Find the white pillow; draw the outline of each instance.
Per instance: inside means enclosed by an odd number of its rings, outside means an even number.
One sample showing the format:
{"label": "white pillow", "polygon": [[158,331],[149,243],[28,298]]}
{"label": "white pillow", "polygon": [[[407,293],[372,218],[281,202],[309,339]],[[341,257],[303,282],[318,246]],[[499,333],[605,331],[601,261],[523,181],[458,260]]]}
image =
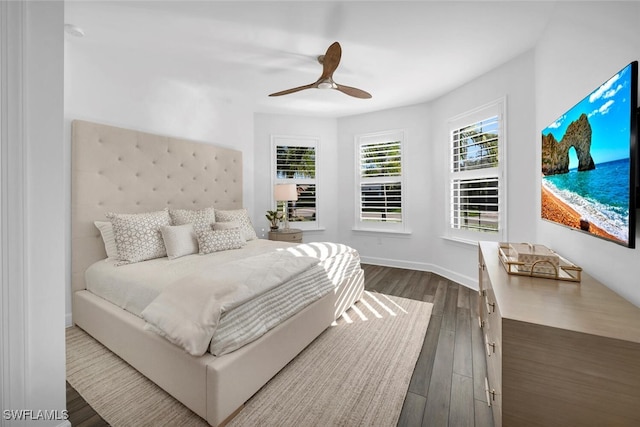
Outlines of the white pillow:
{"label": "white pillow", "polygon": [[164,244],[166,248],[167,255],[169,259],[175,259],[186,255],[198,253],[198,244],[193,224],[183,224],[185,225],[169,226],[164,226],[160,228]]}
{"label": "white pillow", "polygon": [[210,230],[212,225],[215,223],[215,209],[212,207],[199,210],[173,209],[169,210],[169,214],[173,225],[193,224],[195,233],[206,230]]}
{"label": "white pillow", "polygon": [[112,223],[109,221],[94,221],[94,225],[97,227],[100,232],[105,248],[106,254],[108,258],[117,259],[118,255]]}
{"label": "white pillow", "polygon": [[258,238],[252,225],[251,221],[249,217],[246,209],[228,210],[217,210],[216,208],[215,212],[216,222],[235,222],[239,223],[241,230],[245,240],[253,240]]}
{"label": "white pillow", "polygon": [[209,230],[198,233],[197,236],[200,254],[206,254],[214,252],[240,248],[245,245],[245,241],[239,228],[234,229],[222,230]]}
{"label": "white pillow", "polygon": [[107,218],[112,222],[118,256],[120,260],[119,265],[138,262],[156,258],[163,257],[167,255],[160,229],[164,226],[172,225],[167,209],[160,211],[136,214],[119,214],[110,212],[106,214]]}

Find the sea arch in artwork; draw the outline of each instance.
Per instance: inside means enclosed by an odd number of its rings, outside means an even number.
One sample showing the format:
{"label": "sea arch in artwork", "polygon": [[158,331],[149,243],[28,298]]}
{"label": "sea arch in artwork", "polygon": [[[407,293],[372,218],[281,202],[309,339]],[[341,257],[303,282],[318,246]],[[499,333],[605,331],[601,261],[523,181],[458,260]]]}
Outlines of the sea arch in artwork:
{"label": "sea arch in artwork", "polygon": [[559,143],[551,133],[542,136],[542,174],[549,175],[568,173],[569,169],[569,148],[574,147],[578,160],[578,171],[585,171],[595,169],[595,163],[592,158],[590,150],[591,146],[592,130],[586,114],[582,114],[579,118],[570,124],[561,140]]}

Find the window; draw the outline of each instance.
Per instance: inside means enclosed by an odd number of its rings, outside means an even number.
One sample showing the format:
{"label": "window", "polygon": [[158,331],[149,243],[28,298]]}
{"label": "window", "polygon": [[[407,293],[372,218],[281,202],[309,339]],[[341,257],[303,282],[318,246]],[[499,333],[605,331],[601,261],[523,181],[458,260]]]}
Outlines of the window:
{"label": "window", "polygon": [[[279,136],[272,137],[274,173],[273,178],[273,184],[295,183],[298,194],[298,200],[287,202],[289,223],[296,223],[292,227],[307,229],[319,227],[318,219],[317,186],[317,159],[318,139],[312,138]],[[282,211],[284,202],[277,202],[277,209]]]}
{"label": "window", "polygon": [[504,132],[504,100],[500,100],[450,120],[450,140],[449,161],[450,167],[449,194],[449,236],[473,240],[501,240],[506,238],[505,228],[505,184],[503,179],[505,151]]}
{"label": "window", "polygon": [[387,132],[379,134],[362,135],[357,137],[357,196],[356,229],[366,229],[392,231],[404,231],[403,190],[404,184],[402,168],[402,156],[403,132]]}

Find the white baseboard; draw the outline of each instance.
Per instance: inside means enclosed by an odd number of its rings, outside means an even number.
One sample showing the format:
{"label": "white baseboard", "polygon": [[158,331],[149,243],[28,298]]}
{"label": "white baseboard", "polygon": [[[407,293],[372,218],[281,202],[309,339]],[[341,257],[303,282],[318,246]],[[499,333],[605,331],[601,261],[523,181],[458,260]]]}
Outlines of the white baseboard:
{"label": "white baseboard", "polygon": [[65,327],[67,328],[73,326],[72,317],[72,313],[66,313],[65,318]]}
{"label": "white baseboard", "polygon": [[382,266],[408,269],[420,271],[432,272],[473,290],[478,290],[478,283],[477,278],[473,278],[430,263],[426,263],[410,261],[390,259],[386,258],[368,257],[365,256],[360,258],[362,263]]}

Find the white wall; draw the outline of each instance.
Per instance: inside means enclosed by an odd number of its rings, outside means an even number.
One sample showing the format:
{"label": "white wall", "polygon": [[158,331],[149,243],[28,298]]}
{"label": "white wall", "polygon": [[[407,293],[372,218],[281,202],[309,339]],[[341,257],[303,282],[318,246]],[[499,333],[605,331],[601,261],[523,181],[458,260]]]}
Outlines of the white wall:
{"label": "white wall", "polygon": [[255,198],[254,225],[260,237],[268,232],[268,223],[264,216],[266,210],[273,209],[272,192],[271,167],[271,137],[275,135],[286,136],[301,136],[319,138],[319,145],[317,155],[317,176],[318,218],[320,222],[320,230],[304,230],[304,242],[319,241],[337,241],[338,235],[336,210],[340,203],[336,189],[341,186],[336,170],[337,148],[337,123],[335,119],[327,118],[315,118],[302,116],[280,115],[256,113],[254,117],[254,178]]}
{"label": "white wall", "polygon": [[[1,425],[69,425],[62,411],[66,408],[65,371],[64,300],[66,284],[65,270],[68,260],[65,249],[69,237],[66,222],[64,163],[65,145],[63,139],[63,45],[64,2],[4,2],[0,4],[1,76],[2,198],[2,313],[1,328],[2,350],[0,354],[3,416],[0,421]],[[58,411],[51,420],[17,422],[6,419],[4,410],[32,410],[34,417],[39,410]]]}
{"label": "white wall", "polygon": [[244,169],[244,205],[251,208],[253,201],[252,157],[253,143],[253,111],[240,96],[225,91],[215,86],[216,75],[203,76],[193,71],[189,64],[181,64],[177,61],[167,61],[166,56],[140,52],[133,47],[128,50],[97,44],[88,39],[68,37],[65,46],[65,121],[68,129],[72,119],[84,119],[144,131],[179,137],[233,148],[243,151]]}
{"label": "white wall", "polygon": [[[254,154],[253,112],[240,96],[228,93],[214,86],[216,79],[215,75],[202,76],[187,63],[179,61],[167,61],[166,57],[149,52],[139,52],[133,47],[128,51],[94,43],[88,38],[75,38],[67,36],[65,43],[65,141],[70,145],[70,124],[75,118],[154,133],[179,137],[234,148],[243,152],[243,205],[252,213],[254,201]],[[67,321],[70,325],[71,303],[71,292],[69,287],[66,301]],[[62,197],[66,200],[70,219],[70,191],[67,186]],[[69,149],[65,156],[65,164],[70,165],[70,153]],[[70,183],[70,166],[65,169]]]}
{"label": "white wall", "polygon": [[[446,213],[448,127],[448,119],[502,97],[507,97],[508,237],[517,241],[530,241],[535,239],[536,209],[536,144],[534,126],[533,52],[529,52],[430,103],[382,111],[374,113],[342,118],[338,122],[338,157],[341,186],[339,190],[341,199],[349,201],[340,204],[339,215],[340,236],[347,236],[349,244],[357,248],[366,262],[432,271],[471,287],[477,287],[477,246],[444,239],[447,225]],[[407,218],[410,235],[353,231],[354,219],[354,138],[356,134],[402,128],[406,134],[404,172],[407,180],[405,190]]]}
{"label": "white wall", "polygon": [[[536,48],[535,55],[536,113],[536,129],[538,133],[555,119],[631,61],[640,59],[640,2],[592,2],[576,3],[557,3],[555,12]],[[538,241],[549,246],[583,268],[588,273],[640,307],[640,249],[630,249],[538,219]],[[640,228],[636,234],[637,244],[640,248]],[[537,148],[538,163],[540,163],[540,150]],[[541,201],[538,193],[537,207]]]}

